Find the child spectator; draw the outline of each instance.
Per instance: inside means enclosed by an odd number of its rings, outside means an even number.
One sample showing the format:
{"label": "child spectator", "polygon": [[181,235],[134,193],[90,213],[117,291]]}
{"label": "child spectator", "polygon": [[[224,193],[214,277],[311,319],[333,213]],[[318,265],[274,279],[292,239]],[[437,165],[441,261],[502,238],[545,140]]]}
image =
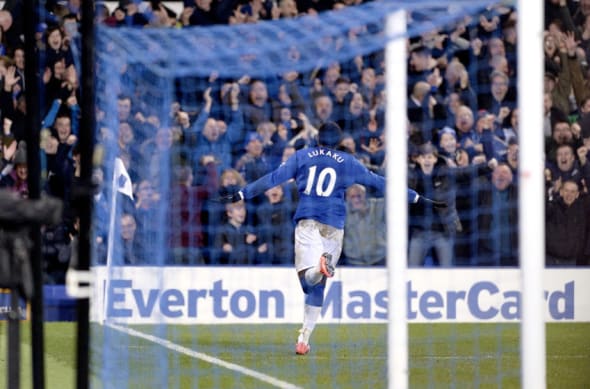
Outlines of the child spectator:
{"label": "child spectator", "polygon": [[243,201],[225,205],[227,220],[221,225],[215,242],[216,258],[213,262],[217,264],[240,265],[250,265],[254,264],[257,250],[257,237],[252,229],[248,227],[244,224],[246,219],[247,213],[245,205]]}

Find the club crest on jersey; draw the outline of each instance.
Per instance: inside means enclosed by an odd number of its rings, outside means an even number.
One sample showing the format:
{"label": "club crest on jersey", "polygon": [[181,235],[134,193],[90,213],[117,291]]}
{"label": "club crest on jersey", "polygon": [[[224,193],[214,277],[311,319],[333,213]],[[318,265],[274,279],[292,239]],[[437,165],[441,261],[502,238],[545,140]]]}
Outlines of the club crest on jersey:
{"label": "club crest on jersey", "polygon": [[344,158],[339,154],[330,150],[329,150],[321,148],[320,149],[316,149],[309,152],[308,153],[308,157],[311,158],[319,156],[324,156],[329,157],[340,163],[344,162]]}

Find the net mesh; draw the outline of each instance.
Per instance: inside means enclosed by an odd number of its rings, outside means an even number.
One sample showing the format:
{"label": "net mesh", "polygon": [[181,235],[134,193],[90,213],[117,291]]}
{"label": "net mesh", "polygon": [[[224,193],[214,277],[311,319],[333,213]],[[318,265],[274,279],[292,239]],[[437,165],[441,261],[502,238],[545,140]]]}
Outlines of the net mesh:
{"label": "net mesh", "polygon": [[[489,68],[482,69],[465,42],[480,32],[479,17],[505,17],[499,6],[489,7],[487,1],[457,1],[446,3],[423,1],[377,1],[311,16],[242,25],[165,29],[97,28],[97,136],[104,157],[95,175],[102,178],[102,195],[95,206],[93,262],[98,280],[92,319],[106,325],[95,328],[92,339],[93,374],[106,387],[245,387],[386,386],[385,332],[387,275],[384,268],[344,269],[327,290],[326,326],[319,326],[315,333],[319,356],[294,369],[285,354],[291,351],[302,302],[284,295],[300,293],[291,269],[293,261],[291,216],[297,199],[292,187],[282,187],[280,208],[262,196],[247,205],[245,227],[241,240],[253,233],[260,242],[229,253],[223,248],[232,235],[226,220],[226,209],[213,200],[220,186],[243,186],[280,164],[287,141],[279,149],[265,148],[269,160],[261,165],[243,156],[253,140],[265,141],[265,125],[302,138],[288,146],[299,147],[307,142],[307,128],[321,123],[321,97],[344,76],[357,86],[361,102],[372,108],[359,116],[343,116],[341,124],[348,133],[359,127],[374,129],[358,137],[371,152],[364,161],[378,172],[385,159],[384,150],[376,145],[384,126],[384,46],[390,39],[408,39],[410,67],[424,51],[451,62],[453,56],[463,59],[472,85],[454,96],[471,110],[473,124],[487,120],[481,109],[494,110],[485,100],[490,91]],[[430,327],[415,327],[411,346],[411,382],[433,388],[442,381],[454,387],[509,383],[518,379],[518,367],[491,357],[496,353],[518,358],[518,345],[504,343],[499,333],[517,328],[465,326]],[[468,167],[444,173],[458,194],[452,201],[461,222],[452,259],[455,265],[502,265],[504,243],[511,241],[513,230],[479,230],[486,215],[494,223],[517,226],[513,219],[493,219],[494,214],[511,214],[493,206],[515,207],[515,203],[479,198],[489,182],[483,170],[467,163]],[[429,141],[438,145],[445,131],[458,135],[448,115],[425,114],[424,106],[409,107],[411,151],[414,157],[425,154],[420,146]],[[401,8],[408,12],[408,32],[404,38],[384,35],[385,16]],[[508,152],[507,138],[503,149],[484,139],[477,150],[465,141],[463,158],[497,157]],[[445,253],[436,248],[418,252],[415,265],[447,265]],[[435,219],[431,209],[412,215],[412,228],[451,221]],[[418,320],[429,321],[429,298],[437,298],[422,285]],[[442,46],[425,46],[426,37],[434,31],[450,34],[462,30]],[[408,80],[410,95],[426,73],[413,67]],[[375,302],[354,286],[376,284]],[[480,239],[503,244],[480,256]],[[225,141],[205,145],[200,136],[206,131]],[[285,269],[255,268],[251,265],[285,265]],[[351,341],[367,359],[355,359]],[[416,190],[434,194],[433,188],[423,187],[418,179]],[[448,109],[450,99],[429,109]],[[261,94],[266,101],[260,107],[253,103]],[[485,35],[490,43],[500,27]],[[369,195],[383,215],[384,205]],[[492,204],[474,213],[483,200]],[[347,264],[356,265],[351,254]],[[453,322],[452,311],[445,318]]]}
{"label": "net mesh", "polygon": [[442,28],[462,20],[467,16],[480,14],[490,2],[482,1],[461,1],[445,4],[429,1],[375,1],[340,10],[323,12],[319,15],[301,17],[261,23],[226,26],[191,27],[189,34],[186,29],[101,29],[97,35],[100,47],[104,47],[103,55],[124,57],[131,63],[142,63],[161,77],[208,76],[214,73],[227,77],[239,78],[246,74],[252,77],[267,77],[271,74],[282,74],[289,71],[305,72],[324,67],[335,62],[347,62],[353,58],[382,51],[387,40],[397,37],[386,37],[384,31],[385,17],[393,11],[404,9],[409,15],[408,36],[416,37],[435,28]]}

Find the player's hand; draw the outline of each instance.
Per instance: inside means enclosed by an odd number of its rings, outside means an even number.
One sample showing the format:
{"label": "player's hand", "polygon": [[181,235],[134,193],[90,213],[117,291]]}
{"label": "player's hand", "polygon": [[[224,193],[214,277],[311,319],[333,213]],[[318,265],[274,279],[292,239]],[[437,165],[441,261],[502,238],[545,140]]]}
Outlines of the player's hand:
{"label": "player's hand", "polygon": [[219,190],[219,194],[218,201],[223,204],[228,204],[238,202],[243,200],[244,199],[242,191],[233,191],[229,190],[223,187]]}
{"label": "player's hand", "polygon": [[436,209],[439,210],[443,210],[447,208],[448,204],[444,201],[439,201],[430,199],[421,195],[420,195],[418,199],[417,204],[424,206],[430,205]]}

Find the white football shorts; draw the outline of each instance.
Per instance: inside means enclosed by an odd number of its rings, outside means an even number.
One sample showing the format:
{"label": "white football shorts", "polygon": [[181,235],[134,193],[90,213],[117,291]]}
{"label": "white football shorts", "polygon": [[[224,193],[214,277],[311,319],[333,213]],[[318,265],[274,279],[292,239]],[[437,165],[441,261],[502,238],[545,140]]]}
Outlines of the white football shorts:
{"label": "white football shorts", "polygon": [[324,253],[328,253],[332,255],[332,264],[336,266],[342,251],[343,239],[343,229],[339,229],[310,219],[303,219],[298,221],[295,230],[295,264],[297,272],[318,265],[320,257]]}

